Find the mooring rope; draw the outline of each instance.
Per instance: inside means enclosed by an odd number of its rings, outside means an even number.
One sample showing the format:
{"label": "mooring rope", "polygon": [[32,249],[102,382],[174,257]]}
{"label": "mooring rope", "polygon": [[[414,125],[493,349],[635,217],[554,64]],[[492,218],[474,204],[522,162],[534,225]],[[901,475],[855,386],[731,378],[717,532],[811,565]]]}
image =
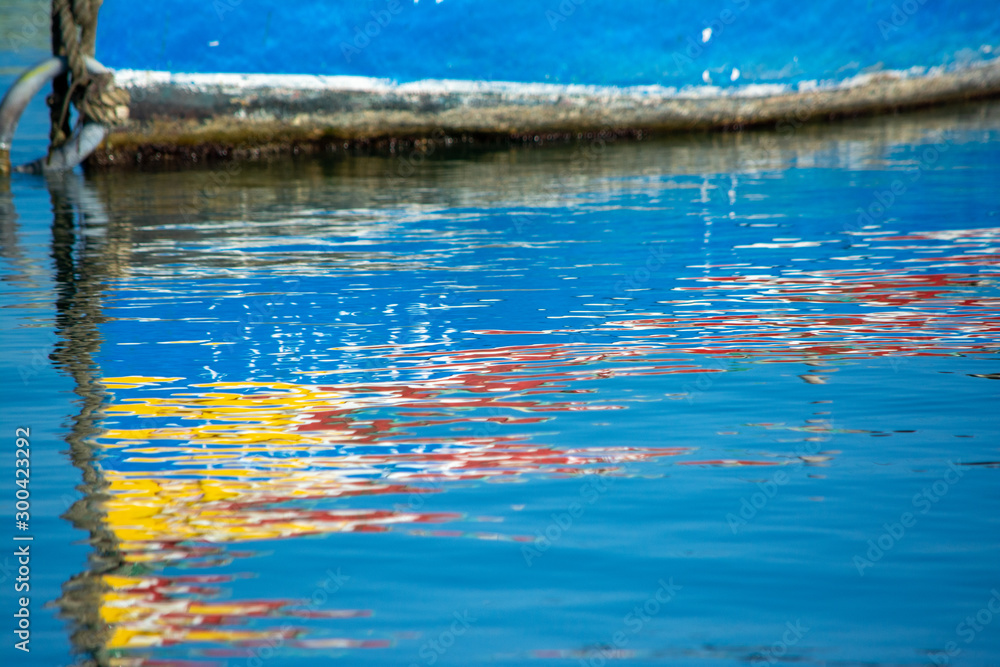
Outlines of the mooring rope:
{"label": "mooring rope", "polygon": [[69,103],[75,105],[84,122],[92,122],[107,126],[115,125],[127,116],[129,97],[128,92],[115,86],[112,73],[92,74],[88,71],[86,58],[94,56],[98,13],[103,0],[52,0],[52,43],[54,55],[67,58],[69,73],[56,78],[53,82],[53,94],[49,100],[51,125],[50,136],[51,149],[58,148],[66,142],[70,134],[68,118]]}

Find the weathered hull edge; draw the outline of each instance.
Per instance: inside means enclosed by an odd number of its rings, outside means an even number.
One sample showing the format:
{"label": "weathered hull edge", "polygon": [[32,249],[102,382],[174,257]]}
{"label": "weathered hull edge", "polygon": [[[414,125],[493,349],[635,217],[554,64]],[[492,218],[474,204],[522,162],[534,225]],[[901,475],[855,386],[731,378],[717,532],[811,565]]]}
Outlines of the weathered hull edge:
{"label": "weathered hull edge", "polygon": [[315,77],[280,77],[225,75],[168,75],[164,73],[124,73],[118,81],[133,94],[129,123],[115,130],[89,160],[89,166],[103,167],[259,159],[266,156],[372,148],[391,150],[430,139],[451,143],[545,142],[594,136],[635,137],[698,130],[738,130],[752,126],[793,128],[807,122],[853,116],[871,115],[1000,96],[1000,59],[974,67],[916,75],[889,73],[866,76],[836,87],[768,94],[766,89],[727,95],[691,95],[658,88],[615,88],[432,81],[396,86],[382,81]]}

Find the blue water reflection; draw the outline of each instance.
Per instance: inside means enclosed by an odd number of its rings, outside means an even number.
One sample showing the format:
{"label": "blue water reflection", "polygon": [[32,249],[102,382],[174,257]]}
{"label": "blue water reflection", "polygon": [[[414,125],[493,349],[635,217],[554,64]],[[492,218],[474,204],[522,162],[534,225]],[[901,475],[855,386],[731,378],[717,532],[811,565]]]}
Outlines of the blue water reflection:
{"label": "blue water reflection", "polygon": [[675,663],[927,664],[953,641],[967,664],[986,664],[1000,654],[1000,635],[980,619],[978,632],[960,624],[988,606],[997,585],[997,303],[999,118],[995,104],[968,110],[838,127],[621,145],[590,141],[562,149],[436,154],[406,177],[397,168],[408,155],[219,169],[203,173],[101,174],[89,179],[106,217],[88,216],[77,278],[92,294],[67,308],[96,322],[97,341],[64,343],[100,391],[85,440],[95,449],[91,528],[106,560],[80,575],[103,591],[70,614],[77,626],[99,619],[105,627],[87,647],[112,665],[292,665],[337,656],[353,664]]}

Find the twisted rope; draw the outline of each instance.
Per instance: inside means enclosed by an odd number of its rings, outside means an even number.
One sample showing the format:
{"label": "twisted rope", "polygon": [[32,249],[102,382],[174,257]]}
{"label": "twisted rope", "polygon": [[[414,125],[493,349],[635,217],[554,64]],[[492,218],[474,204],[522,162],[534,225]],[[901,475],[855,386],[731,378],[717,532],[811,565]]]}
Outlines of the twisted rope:
{"label": "twisted rope", "polygon": [[53,54],[67,59],[70,74],[59,77],[53,82],[53,94],[49,101],[51,126],[50,141],[53,148],[64,144],[69,135],[68,111],[70,102],[78,109],[83,120],[108,126],[115,125],[126,117],[129,98],[128,91],[115,87],[112,74],[91,75],[88,71],[86,60],[88,56],[93,57],[96,39],[97,19],[102,0],[53,0],[52,11]]}

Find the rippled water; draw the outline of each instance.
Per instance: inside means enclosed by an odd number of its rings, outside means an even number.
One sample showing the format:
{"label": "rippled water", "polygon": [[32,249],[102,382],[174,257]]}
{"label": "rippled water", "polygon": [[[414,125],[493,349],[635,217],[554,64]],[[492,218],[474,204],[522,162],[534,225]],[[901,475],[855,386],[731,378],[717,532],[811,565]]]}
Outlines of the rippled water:
{"label": "rippled water", "polygon": [[114,665],[299,665],[335,657],[350,665],[572,664],[930,664],[994,665],[999,658],[998,485],[1000,107],[994,104],[836,126],[614,145],[591,139],[566,148],[413,152],[173,173],[98,174],[49,182],[18,175],[11,184],[2,258],[6,421],[36,427],[37,621],[44,664],[65,664],[71,651]]}

